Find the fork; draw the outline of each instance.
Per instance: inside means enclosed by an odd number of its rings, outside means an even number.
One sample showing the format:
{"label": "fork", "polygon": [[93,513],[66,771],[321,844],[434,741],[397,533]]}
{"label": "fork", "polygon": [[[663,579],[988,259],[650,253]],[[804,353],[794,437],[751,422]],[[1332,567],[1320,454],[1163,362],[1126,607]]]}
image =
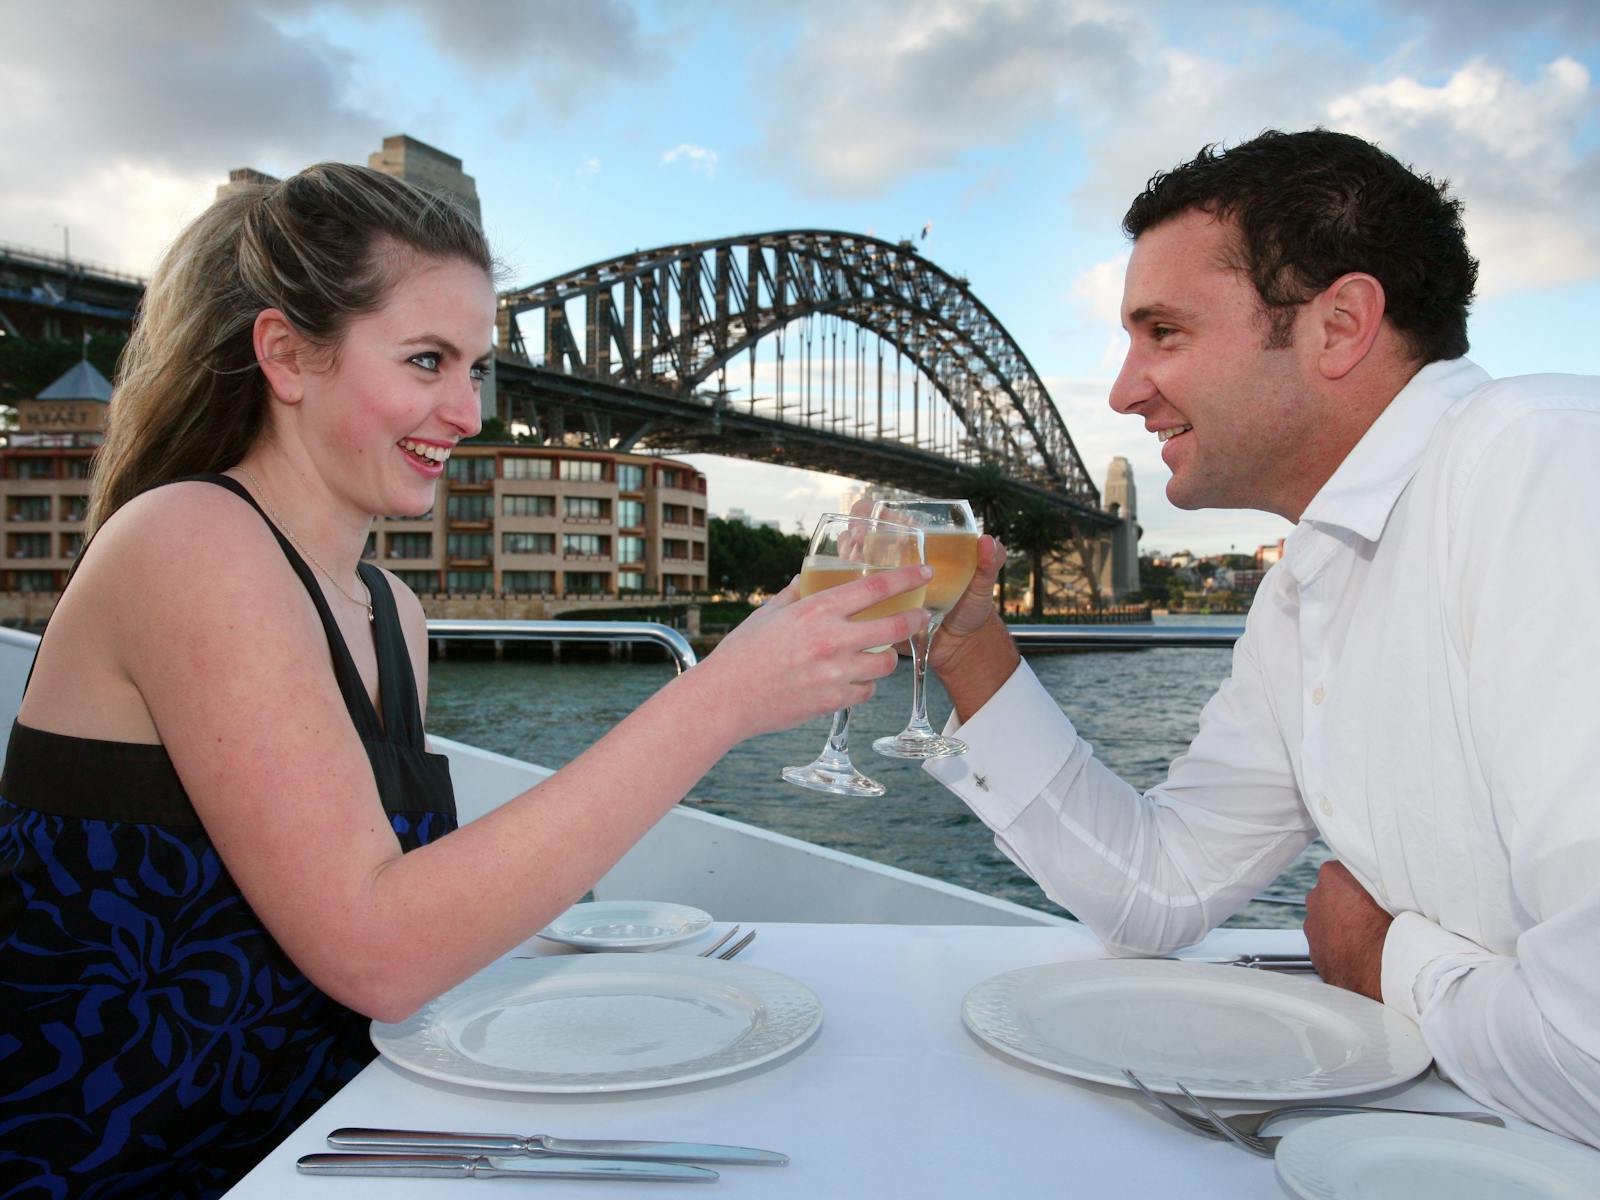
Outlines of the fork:
{"label": "fork", "polygon": [[1376,1112],[1445,1117],[1504,1127],[1504,1121],[1494,1114],[1472,1111],[1403,1110],[1384,1107],[1336,1104],[1285,1105],[1261,1111],[1221,1116],[1180,1082],[1174,1081],[1186,1097],[1207,1116],[1201,1117],[1178,1108],[1146,1087],[1130,1070],[1122,1073],[1147,1097],[1181,1120],[1196,1132],[1212,1138],[1225,1138],[1258,1155],[1271,1158],[1281,1137],[1260,1135],[1260,1130],[1282,1118]]}
{"label": "fork", "polygon": [[710,946],[698,953],[700,957],[710,957],[740,930],[740,926],[735,924]]}
{"label": "fork", "polygon": [[752,930],[732,946],[717,956],[720,960],[730,960],[747,946],[756,937],[756,931]]}

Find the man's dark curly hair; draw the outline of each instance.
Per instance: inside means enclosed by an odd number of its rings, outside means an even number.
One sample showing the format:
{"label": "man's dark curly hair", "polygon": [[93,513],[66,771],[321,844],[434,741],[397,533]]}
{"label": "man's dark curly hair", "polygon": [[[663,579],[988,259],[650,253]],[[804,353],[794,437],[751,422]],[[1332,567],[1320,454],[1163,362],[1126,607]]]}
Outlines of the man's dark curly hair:
{"label": "man's dark curly hair", "polygon": [[1459,201],[1450,195],[1447,182],[1416,174],[1380,148],[1356,136],[1320,129],[1293,133],[1271,130],[1227,150],[1209,144],[1191,161],[1154,176],[1123,217],[1123,229],[1131,238],[1187,211],[1200,210],[1235,223],[1239,232],[1236,266],[1252,280],[1269,319],[1268,347],[1289,345],[1295,309],[1347,272],[1369,273],[1384,286],[1387,317],[1420,364],[1458,357],[1468,350],[1466,326],[1479,264],[1467,251]]}

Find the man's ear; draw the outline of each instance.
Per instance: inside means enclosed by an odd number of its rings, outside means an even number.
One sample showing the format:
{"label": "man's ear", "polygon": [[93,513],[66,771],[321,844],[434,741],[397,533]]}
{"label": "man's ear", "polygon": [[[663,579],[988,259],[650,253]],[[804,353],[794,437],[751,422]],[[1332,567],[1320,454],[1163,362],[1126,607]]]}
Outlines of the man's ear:
{"label": "man's ear", "polygon": [[304,352],[307,348],[305,340],[291,324],[281,310],[270,308],[258,313],[253,326],[253,343],[257,361],[275,398],[285,403],[296,404],[303,398],[304,378],[307,368]]}
{"label": "man's ear", "polygon": [[1374,277],[1365,273],[1353,272],[1340,277],[1312,301],[1318,323],[1314,332],[1321,340],[1317,360],[1318,370],[1328,379],[1341,379],[1362,362],[1372,348],[1381,330],[1386,309],[1386,297],[1381,283]]}

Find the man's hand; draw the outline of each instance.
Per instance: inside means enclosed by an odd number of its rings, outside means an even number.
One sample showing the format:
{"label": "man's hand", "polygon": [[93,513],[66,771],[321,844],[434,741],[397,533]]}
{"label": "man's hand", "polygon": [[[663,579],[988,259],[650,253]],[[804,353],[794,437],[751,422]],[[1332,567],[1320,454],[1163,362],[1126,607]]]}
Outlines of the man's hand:
{"label": "man's hand", "polygon": [[1341,862],[1332,859],[1321,866],[1316,886],[1307,894],[1307,913],[1304,930],[1313,963],[1323,981],[1381,1001],[1382,956],[1385,939],[1393,917],[1379,906]]}
{"label": "man's hand", "polygon": [[1006,561],[1006,548],[991,536],[979,537],[977,567],[969,587],[945,618],[932,642],[928,661],[943,683],[961,721],[967,721],[1015,671],[1020,656],[993,603],[994,584]]}

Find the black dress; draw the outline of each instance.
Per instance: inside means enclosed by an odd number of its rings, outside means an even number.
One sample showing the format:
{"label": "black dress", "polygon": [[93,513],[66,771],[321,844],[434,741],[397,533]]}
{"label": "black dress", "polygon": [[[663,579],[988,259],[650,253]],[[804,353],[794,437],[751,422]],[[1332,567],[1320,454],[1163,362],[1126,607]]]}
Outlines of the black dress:
{"label": "black dress", "polygon": [[[320,992],[289,960],[242,897],[202,827],[164,747],[68,737],[14,724],[0,783],[0,1197],[208,1197],[224,1191],[373,1058],[366,1019]],[[447,760],[425,751],[416,685],[392,596],[381,572],[366,563],[358,569],[373,598],[382,716],[381,724],[311,569],[274,527],[286,557],[309,591],[326,630],[339,688],[369,756],[381,801],[404,850],[410,851],[456,827]],[[213,474],[201,478],[254,501],[232,478]]]}

